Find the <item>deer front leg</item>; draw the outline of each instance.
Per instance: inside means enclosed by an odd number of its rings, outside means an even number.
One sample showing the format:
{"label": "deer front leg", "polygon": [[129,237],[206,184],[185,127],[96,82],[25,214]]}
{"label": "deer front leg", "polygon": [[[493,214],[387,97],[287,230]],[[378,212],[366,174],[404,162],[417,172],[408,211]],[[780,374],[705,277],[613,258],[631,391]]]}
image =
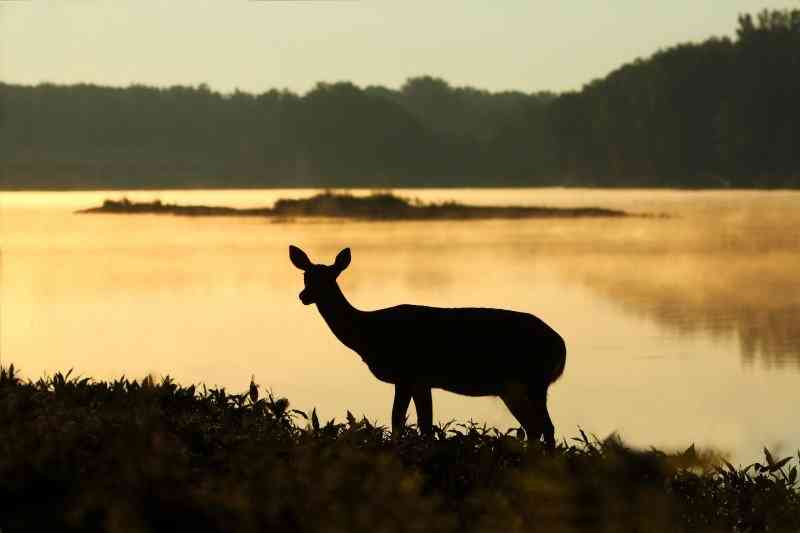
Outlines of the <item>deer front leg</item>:
{"label": "deer front leg", "polygon": [[412,390],[410,386],[396,383],[395,388],[394,398],[391,417],[393,437],[398,437],[405,424],[406,413],[412,397]]}
{"label": "deer front leg", "polygon": [[417,414],[417,420],[420,431],[423,436],[430,436],[432,433],[432,395],[430,387],[418,386],[412,390],[412,394]]}

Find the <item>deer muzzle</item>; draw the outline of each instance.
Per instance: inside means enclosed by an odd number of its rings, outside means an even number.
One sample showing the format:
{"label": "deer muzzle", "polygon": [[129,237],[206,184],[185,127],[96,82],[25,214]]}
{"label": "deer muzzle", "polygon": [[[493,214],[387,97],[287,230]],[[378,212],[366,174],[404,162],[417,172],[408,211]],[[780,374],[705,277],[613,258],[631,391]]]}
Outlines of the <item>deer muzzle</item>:
{"label": "deer muzzle", "polygon": [[305,305],[308,305],[312,303],[312,301],[307,289],[303,289],[299,294],[299,298],[301,302]]}

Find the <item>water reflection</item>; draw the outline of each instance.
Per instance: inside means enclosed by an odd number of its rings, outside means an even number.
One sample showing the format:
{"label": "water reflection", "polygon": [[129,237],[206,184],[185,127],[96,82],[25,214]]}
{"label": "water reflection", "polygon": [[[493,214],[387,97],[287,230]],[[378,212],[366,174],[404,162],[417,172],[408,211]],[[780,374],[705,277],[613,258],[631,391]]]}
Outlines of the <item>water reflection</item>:
{"label": "water reflection", "polygon": [[[0,357],[22,369],[25,378],[74,367],[79,374],[101,378],[168,373],[182,383],[206,382],[241,391],[252,374],[303,410],[317,407],[322,416],[341,416],[347,409],[387,424],[392,390],[374,379],[357,356],[337,343],[315,312],[300,305],[297,296],[303,281],[286,259],[287,243],[300,243],[314,256],[331,260],[345,245],[353,249],[354,266],[342,279],[342,288],[358,308],[373,309],[404,303],[444,306],[492,306],[534,312],[564,334],[569,346],[566,374],[552,389],[553,418],[568,438],[581,426],[602,435],[618,429],[635,444],[685,447],[690,442],[713,444],[755,460],[764,445],[799,446],[800,432],[784,422],[795,415],[797,370],[800,366],[800,287],[797,274],[800,256],[800,192],[575,191],[575,190],[414,191],[411,195],[427,201],[566,206],[597,205],[624,210],[671,213],[671,219],[479,221],[464,223],[268,222],[256,219],[189,219],[177,217],[78,216],[71,212],[123,193],[4,193],[0,198]],[[277,197],[303,197],[311,191],[149,191],[127,194],[133,199],[239,206],[268,205]],[[434,398],[441,421],[473,419],[506,429],[515,423],[499,401],[466,398],[442,393]]]}
{"label": "water reflection", "polygon": [[629,313],[650,318],[682,335],[701,332],[717,337],[734,336],[739,344],[742,361],[751,366],[757,361],[767,368],[782,368],[788,364],[800,370],[800,280],[795,273],[800,260],[799,255],[787,253],[743,254],[722,253],[718,254],[658,254],[633,256],[622,254],[584,257],[582,261],[572,261],[566,269],[567,277],[582,283],[618,304]]}

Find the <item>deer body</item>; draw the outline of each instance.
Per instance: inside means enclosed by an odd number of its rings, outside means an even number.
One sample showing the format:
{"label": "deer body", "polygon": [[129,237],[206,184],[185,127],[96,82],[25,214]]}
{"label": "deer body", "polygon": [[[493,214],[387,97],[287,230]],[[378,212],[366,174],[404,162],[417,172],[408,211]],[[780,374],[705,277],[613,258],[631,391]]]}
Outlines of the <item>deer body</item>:
{"label": "deer body", "polygon": [[563,373],[566,351],[563,339],[543,321],[528,313],[486,308],[442,308],[412,305],[402,305],[374,311],[359,311],[347,301],[336,281],[338,274],[350,263],[349,249],[342,250],[333,266],[313,265],[302,251],[290,246],[291,261],[305,273],[306,287],[299,297],[304,304],[315,303],[323,318],[339,341],[359,354],[377,379],[396,385],[392,419],[393,431],[400,430],[410,401],[414,398],[420,429],[425,433],[430,432],[432,420],[431,389],[436,388],[467,396],[499,396],[522,424],[530,438],[538,440],[542,435],[550,448],[554,445],[554,431],[546,406],[546,389]]}

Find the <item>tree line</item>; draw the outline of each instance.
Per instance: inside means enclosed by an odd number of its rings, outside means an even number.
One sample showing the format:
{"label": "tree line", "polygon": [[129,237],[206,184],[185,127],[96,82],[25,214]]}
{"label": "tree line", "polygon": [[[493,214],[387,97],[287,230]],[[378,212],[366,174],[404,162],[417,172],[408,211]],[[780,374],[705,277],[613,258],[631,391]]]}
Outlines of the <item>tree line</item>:
{"label": "tree line", "polygon": [[756,15],[740,15],[735,38],[712,38],[703,42],[678,45],[625,65],[576,91],[561,93],[490,92],[468,87],[455,87],[433,76],[411,78],[399,90],[378,86],[359,87],[349,82],[321,83],[304,95],[285,90],[271,90],[260,94],[215,92],[205,85],[162,88],[139,86],[116,88],[86,84],[26,86],[0,83],[0,147],[4,188],[266,187],[271,186],[337,187],[555,185],[717,187],[799,187],[800,178],[800,10],[766,10]]}

